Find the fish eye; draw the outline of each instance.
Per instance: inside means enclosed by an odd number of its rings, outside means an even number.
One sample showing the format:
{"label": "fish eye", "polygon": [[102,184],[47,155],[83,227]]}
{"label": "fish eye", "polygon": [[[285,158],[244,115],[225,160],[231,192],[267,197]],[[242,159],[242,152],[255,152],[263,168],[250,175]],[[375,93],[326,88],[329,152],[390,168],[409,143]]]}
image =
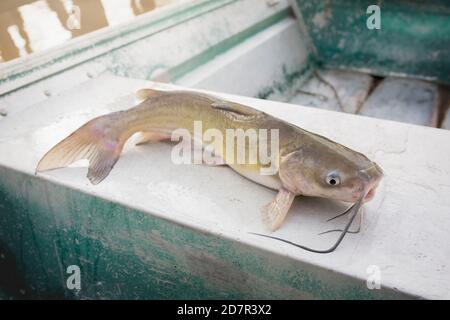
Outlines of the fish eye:
{"label": "fish eye", "polygon": [[331,186],[336,186],[340,184],[340,179],[339,175],[335,172],[330,172],[325,179],[327,184]]}

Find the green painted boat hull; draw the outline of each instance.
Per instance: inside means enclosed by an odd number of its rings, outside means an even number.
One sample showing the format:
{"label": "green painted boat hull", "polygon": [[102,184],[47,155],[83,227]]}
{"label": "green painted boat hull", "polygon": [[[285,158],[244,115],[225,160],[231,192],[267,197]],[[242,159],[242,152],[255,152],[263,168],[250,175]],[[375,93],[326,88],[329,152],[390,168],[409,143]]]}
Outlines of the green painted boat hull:
{"label": "green painted boat hull", "polygon": [[338,1],[324,0],[315,1],[301,0],[296,0],[298,8],[297,12],[304,23],[304,31],[310,38],[318,62],[328,67],[336,68],[361,70],[382,76],[396,74],[433,80],[449,84],[450,78],[450,2],[442,0],[422,1],[415,0],[401,1],[403,0],[383,1],[380,5],[381,28],[369,30],[366,21],[372,15],[367,13],[367,7],[378,2],[365,0],[342,0]]}
{"label": "green painted boat hull", "polygon": [[[344,275],[331,272],[275,254],[251,247],[235,241],[202,232],[132,209],[22,173],[0,168],[0,237],[3,247],[14,254],[16,272],[21,280],[26,297],[39,298],[106,299],[302,299],[310,298],[323,299],[348,299],[411,298],[407,295],[390,289],[368,290],[365,282]],[[81,271],[81,290],[69,290],[66,284],[69,275],[66,268],[71,265],[78,265]]]}

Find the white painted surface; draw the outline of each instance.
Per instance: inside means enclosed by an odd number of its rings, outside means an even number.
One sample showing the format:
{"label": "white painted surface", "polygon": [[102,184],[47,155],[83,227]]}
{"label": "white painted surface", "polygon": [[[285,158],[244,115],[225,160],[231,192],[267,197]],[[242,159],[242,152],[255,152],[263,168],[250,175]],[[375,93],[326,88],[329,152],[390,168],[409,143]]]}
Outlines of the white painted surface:
{"label": "white painted surface", "polygon": [[[23,86],[84,62],[86,68],[92,63],[100,63],[119,75],[152,80],[161,73],[168,72],[172,68],[177,66],[232,37],[236,36],[264,20],[288,8],[287,0],[280,0],[278,4],[271,6],[260,0],[225,0],[221,2],[205,0],[183,0],[174,4],[151,11],[135,18],[133,22],[99,30],[72,40],[50,50],[30,54],[22,59],[13,60],[0,65],[0,80],[13,77],[0,86],[0,95]],[[192,10],[192,6],[198,6],[204,3],[199,10]],[[181,11],[180,18],[173,17]],[[17,73],[22,75],[15,77]]]}
{"label": "white painted surface", "polygon": [[[0,88],[0,95],[53,74],[105,53],[173,26],[174,19],[173,16],[177,13],[184,10],[189,11],[192,7],[208,1],[208,0],[180,0],[175,3],[146,13],[139,16],[135,17],[132,23],[126,23],[100,29],[56,46],[39,52],[35,52],[20,59],[16,59],[0,64],[0,79],[13,76],[12,80],[5,82]],[[14,77],[14,75],[24,72],[28,74],[25,76]],[[206,8],[204,13],[212,8]],[[193,18],[185,16],[185,19]],[[215,7],[213,3],[210,7]],[[32,72],[27,72],[31,70],[35,70]]]}
{"label": "white painted surface", "polygon": [[337,70],[318,70],[320,77],[334,87],[342,105],[342,110],[332,88],[327,84],[313,74],[307,82],[299,89],[293,98],[289,100],[289,103],[315,107],[336,111],[344,111],[350,113],[356,113],[365,101],[369,93],[373,80],[370,75],[361,73]]}
{"label": "white painted surface", "polygon": [[[157,144],[127,148],[108,178],[97,186],[91,186],[86,177],[86,168],[67,168],[42,174],[42,178],[138,209],[153,215],[265,249],[335,271],[363,279],[367,278],[367,268],[371,265],[380,266],[382,286],[392,287],[427,298],[450,298],[450,164],[450,131],[417,126],[257,99],[223,95],[231,100],[245,103],[305,128],[326,136],[364,153],[381,165],[386,174],[375,198],[365,209],[365,222],[360,234],[347,236],[336,252],[326,255],[309,253],[282,243],[253,236],[247,232],[267,232],[262,224],[259,209],[275,196],[275,192],[251,182],[225,167],[173,165],[170,160],[170,144]],[[11,116],[0,119],[0,165],[33,174],[38,160],[55,144],[89,119],[114,110],[125,109],[134,103],[130,93],[145,85],[145,81],[120,78],[106,74],[97,79],[83,83],[63,95],[54,97]],[[344,224],[346,220],[327,223],[323,222],[343,209],[343,205],[328,200],[311,198],[298,198],[286,222],[275,235],[300,243],[320,248],[327,248],[335,241],[336,233],[317,237],[317,233]]]}
{"label": "white painted surface", "polygon": [[404,122],[421,125],[436,126],[437,124],[438,107],[440,102],[438,86],[436,84],[418,80],[389,77],[383,80],[375,89],[368,99],[361,108],[361,114],[373,117]]}
{"label": "white painted surface", "polygon": [[[287,73],[298,72],[305,68],[307,63],[308,53],[301,37],[296,20],[292,18],[287,18],[259,33],[219,56],[177,80],[176,84],[189,87],[255,97],[266,88],[275,85],[275,81],[282,82],[286,76],[283,72]],[[287,91],[284,96],[290,96]]]}
{"label": "white painted surface", "polygon": [[[61,48],[46,52],[32,54],[20,60],[16,60],[0,65],[0,79],[17,72],[23,72],[42,65],[80,47],[88,46],[88,50],[77,55],[70,55],[59,63],[39,68],[35,72],[0,85],[0,109],[4,109],[10,114],[15,113],[35,103],[47,100],[46,91],[53,96],[60,94],[78,84],[95,77],[104,71],[108,71],[117,75],[143,79],[170,81],[170,71],[187,62],[211,48],[239,35],[263,21],[288,8],[287,0],[280,1],[277,5],[271,6],[260,0],[249,0],[231,1],[226,5],[203,13],[176,25],[169,19],[148,28],[143,26],[195,2],[191,0],[185,0],[176,5],[161,8],[136,18],[135,24],[99,30],[89,35],[74,39]],[[114,35],[118,35],[133,27],[137,28],[136,32],[120,37],[103,45],[89,47],[92,44]],[[291,54],[287,62],[288,67],[299,58]],[[285,46],[297,48],[302,39],[297,39],[295,43]],[[276,67],[269,65],[265,69],[280,71]],[[33,81],[37,81],[29,86],[21,87]],[[297,32],[291,27],[290,34]],[[197,4],[206,2],[196,0]],[[117,47],[121,48],[112,51],[108,51]],[[3,94],[17,88],[18,90]],[[210,55],[207,59],[214,59]],[[239,82],[233,81],[235,85]]]}

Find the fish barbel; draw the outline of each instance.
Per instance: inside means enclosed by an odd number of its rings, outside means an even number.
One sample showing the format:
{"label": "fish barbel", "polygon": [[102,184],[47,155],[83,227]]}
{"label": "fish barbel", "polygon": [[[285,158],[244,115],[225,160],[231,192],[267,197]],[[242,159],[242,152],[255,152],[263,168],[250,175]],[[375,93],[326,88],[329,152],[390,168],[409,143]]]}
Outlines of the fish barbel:
{"label": "fish barbel", "polygon": [[[150,89],[141,89],[137,94],[143,101],[131,109],[112,113],[95,118],[82,126],[47,152],[38,164],[36,171],[40,172],[65,167],[78,160],[89,159],[88,179],[94,184],[101,182],[109,173],[118,159],[125,143],[134,133],[141,132],[140,143],[155,141],[169,140],[176,129],[184,128],[194,136],[194,121],[201,121],[203,130],[214,129],[225,135],[228,129],[241,130],[278,130],[278,150],[270,150],[273,142],[271,136],[264,138],[258,135],[259,143],[263,143],[272,154],[276,153],[277,171],[270,175],[262,175],[260,169],[267,167],[267,163],[261,163],[260,158],[254,163],[236,161],[235,155],[220,145],[212,151],[235,171],[253,181],[279,191],[274,200],[262,209],[263,219],[268,228],[273,231],[279,228],[285,219],[294,198],[299,195],[322,197],[352,203],[369,201],[374,195],[383,173],[380,167],[362,154],[317,134],[308,131],[247,106],[201,93],[185,91],[161,91]],[[248,142],[244,147],[249,154],[253,146]],[[200,143],[206,144],[203,139]]]}

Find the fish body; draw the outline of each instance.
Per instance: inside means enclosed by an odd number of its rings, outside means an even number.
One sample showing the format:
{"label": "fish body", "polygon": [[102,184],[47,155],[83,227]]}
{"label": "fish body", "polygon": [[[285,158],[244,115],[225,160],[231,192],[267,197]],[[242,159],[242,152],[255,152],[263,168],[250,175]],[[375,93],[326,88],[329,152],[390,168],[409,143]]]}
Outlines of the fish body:
{"label": "fish body", "polygon": [[[283,222],[295,197],[299,195],[324,197],[347,202],[356,202],[360,197],[365,201],[371,200],[383,174],[381,168],[362,154],[326,138],[303,129],[250,107],[201,93],[185,91],[158,91],[144,88],[137,93],[144,100],[133,108],[98,117],[88,122],[55,146],[42,158],[37,167],[37,172],[64,167],[80,159],[89,159],[88,179],[94,184],[101,182],[109,173],[118,159],[125,143],[136,131],[141,133],[140,143],[155,141],[170,140],[174,132],[182,128],[203,145],[211,144],[214,155],[240,174],[260,184],[279,191],[274,200],[262,209],[263,219],[270,230],[276,230]],[[213,130],[225,137],[229,131],[267,130],[267,135],[257,135],[258,146],[263,145],[272,156],[270,164],[263,160],[258,152],[255,161],[236,161],[238,147],[244,148],[248,160],[255,146],[245,142],[229,149],[222,143],[205,141],[205,135],[196,135],[194,123],[200,121],[203,131]],[[276,163],[276,171],[271,174],[261,174],[262,170]],[[275,138],[268,132],[277,132]]]}

